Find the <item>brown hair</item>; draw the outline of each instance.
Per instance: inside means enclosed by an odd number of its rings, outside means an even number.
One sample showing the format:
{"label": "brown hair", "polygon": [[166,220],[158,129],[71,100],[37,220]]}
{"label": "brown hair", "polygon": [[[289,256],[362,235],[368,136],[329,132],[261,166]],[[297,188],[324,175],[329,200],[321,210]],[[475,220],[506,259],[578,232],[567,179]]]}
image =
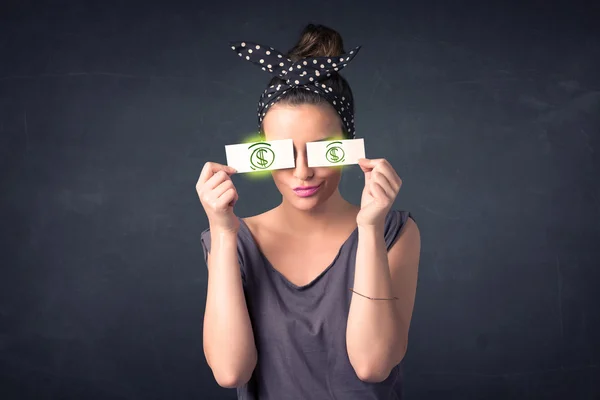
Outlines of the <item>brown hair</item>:
{"label": "brown hair", "polygon": [[[297,43],[285,55],[293,61],[309,57],[334,57],[345,53],[343,46],[343,40],[340,34],[336,31],[328,27],[321,25],[308,24],[303,30]],[[328,103],[325,98],[314,92],[299,88],[293,88],[282,95],[277,101],[279,103],[284,103],[292,105],[311,104],[315,105]],[[352,91],[347,81],[338,73],[332,73],[331,76],[320,82],[334,89],[338,93],[350,100],[350,104],[354,104]],[[284,83],[286,81],[278,77],[273,77],[269,83],[269,86]],[[345,138],[349,136],[344,124],[341,123]],[[261,134],[265,134],[261,123]],[[355,110],[351,110],[353,114]]]}

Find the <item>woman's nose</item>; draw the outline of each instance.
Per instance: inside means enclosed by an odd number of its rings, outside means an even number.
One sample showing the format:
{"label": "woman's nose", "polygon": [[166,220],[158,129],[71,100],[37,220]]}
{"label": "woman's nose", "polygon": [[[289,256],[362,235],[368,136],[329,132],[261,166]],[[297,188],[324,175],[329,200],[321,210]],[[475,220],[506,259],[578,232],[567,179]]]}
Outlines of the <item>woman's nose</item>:
{"label": "woman's nose", "polygon": [[313,175],[313,169],[308,166],[306,154],[302,152],[298,152],[295,162],[294,175],[297,179],[304,181],[310,179]]}

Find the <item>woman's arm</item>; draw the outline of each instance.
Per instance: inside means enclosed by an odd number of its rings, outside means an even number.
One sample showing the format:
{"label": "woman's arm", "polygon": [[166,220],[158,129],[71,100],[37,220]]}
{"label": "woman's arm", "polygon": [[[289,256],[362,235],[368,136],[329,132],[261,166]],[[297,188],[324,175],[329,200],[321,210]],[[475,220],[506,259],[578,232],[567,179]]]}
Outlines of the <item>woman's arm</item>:
{"label": "woman's arm", "polygon": [[223,232],[211,230],[211,249],[208,255],[208,286],[203,331],[204,352],[208,363],[218,384],[223,387],[232,388],[241,386],[249,381],[257,362],[257,352],[250,320],[244,295],[239,263],[237,253],[237,234],[233,232]]}
{"label": "woman's arm", "polygon": [[376,298],[389,298],[398,297],[398,300],[372,300],[353,293],[350,308],[346,334],[348,356],[357,375],[362,381],[379,382],[386,379],[394,366],[400,363],[406,352],[409,328],[415,297],[420,250],[420,235],[417,225],[412,219],[408,219],[401,235],[387,253],[383,226],[358,226],[359,237],[356,260],[354,284],[353,290],[365,296]]}

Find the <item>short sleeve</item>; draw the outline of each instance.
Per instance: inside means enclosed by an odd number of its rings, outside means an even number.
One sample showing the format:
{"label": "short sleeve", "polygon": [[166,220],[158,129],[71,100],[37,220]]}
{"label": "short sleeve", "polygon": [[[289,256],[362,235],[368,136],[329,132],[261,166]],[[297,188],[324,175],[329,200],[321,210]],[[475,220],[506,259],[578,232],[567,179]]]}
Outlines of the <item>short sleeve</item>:
{"label": "short sleeve", "polygon": [[410,212],[392,209],[388,214],[386,218],[384,234],[387,250],[389,251],[391,247],[399,237],[403,230],[409,218],[415,219]]}
{"label": "short sleeve", "polygon": [[[238,261],[240,265],[240,269],[242,280],[245,286],[246,280],[245,268],[246,262],[246,252],[244,249],[244,244],[241,239],[238,232],[237,241],[237,245]],[[210,228],[208,228],[201,233],[201,242],[204,256],[205,264],[208,265],[208,254],[211,248],[211,239]]]}

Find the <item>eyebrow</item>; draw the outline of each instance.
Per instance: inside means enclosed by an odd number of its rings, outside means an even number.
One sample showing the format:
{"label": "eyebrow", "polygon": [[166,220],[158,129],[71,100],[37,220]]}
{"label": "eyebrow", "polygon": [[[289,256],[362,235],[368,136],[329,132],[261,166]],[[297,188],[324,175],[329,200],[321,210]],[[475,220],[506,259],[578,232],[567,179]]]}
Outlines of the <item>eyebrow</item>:
{"label": "eyebrow", "polygon": [[330,136],[322,139],[316,140],[313,142],[318,142],[334,140],[338,140],[340,139],[339,135],[334,135],[336,136]]}

